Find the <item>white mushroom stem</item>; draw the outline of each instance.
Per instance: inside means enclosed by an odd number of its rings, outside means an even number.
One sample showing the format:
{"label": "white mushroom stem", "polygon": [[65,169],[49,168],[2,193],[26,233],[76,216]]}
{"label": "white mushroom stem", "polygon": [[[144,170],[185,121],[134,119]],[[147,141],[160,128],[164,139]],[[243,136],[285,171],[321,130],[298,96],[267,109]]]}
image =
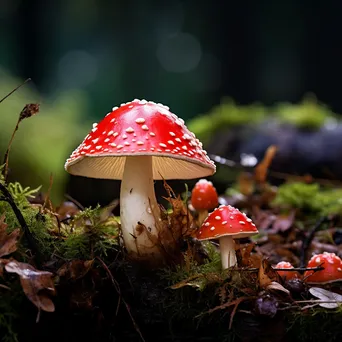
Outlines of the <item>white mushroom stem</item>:
{"label": "white mushroom stem", "polygon": [[222,269],[226,269],[230,267],[237,265],[237,261],[235,249],[235,243],[232,237],[230,236],[224,236],[219,238],[219,243],[221,258],[222,265]]}
{"label": "white mushroom stem", "polygon": [[[126,158],[121,186],[120,201],[120,211],[121,227],[124,243],[128,253],[134,252],[140,255],[159,254],[159,250],[156,245],[156,241],[158,234],[158,230],[155,222],[160,218],[160,211],[155,197],[152,164],[152,156],[128,156]],[[144,225],[149,232],[140,229],[136,229],[139,222]]]}

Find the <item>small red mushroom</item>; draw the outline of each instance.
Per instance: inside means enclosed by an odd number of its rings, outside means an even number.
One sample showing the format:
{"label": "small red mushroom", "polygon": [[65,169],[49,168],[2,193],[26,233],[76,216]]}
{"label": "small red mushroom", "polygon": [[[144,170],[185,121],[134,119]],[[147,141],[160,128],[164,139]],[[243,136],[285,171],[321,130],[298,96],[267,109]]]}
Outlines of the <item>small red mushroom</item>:
{"label": "small red mushroom", "polygon": [[342,260],[334,253],[325,252],[322,254],[318,254],[313,256],[309,261],[307,265],[308,268],[312,268],[320,266],[324,267],[324,270],[317,271],[315,272],[310,270],[304,273],[304,279],[306,279],[306,282],[310,284],[325,284],[340,281],[342,281]]}
{"label": "small red mushroom", "polygon": [[208,215],[208,211],[213,209],[218,206],[219,202],[218,201],[218,195],[213,183],[205,179],[200,179],[195,185],[192,191],[191,198],[191,204],[194,209],[198,212],[198,221],[201,226],[204,220]]}
{"label": "small red mushroom", "polygon": [[198,231],[196,236],[199,241],[218,239],[219,241],[222,265],[222,269],[226,269],[236,265],[237,261],[236,257],[234,239],[245,238],[257,234],[258,231],[251,219],[237,209],[229,205],[221,205],[209,214]]}
{"label": "small red mushroom", "polygon": [[[298,272],[290,271],[290,272],[278,270],[277,271],[278,275],[285,280],[296,279],[300,278],[299,274]],[[294,268],[292,264],[289,262],[281,261],[273,268],[278,269],[292,269]]]}
{"label": "small red mushroom", "polygon": [[[114,108],[98,124],[94,124],[93,128],[67,160],[65,166],[66,171],[74,175],[94,178],[122,180],[120,196],[120,214],[123,239],[128,252],[134,252],[140,255],[161,254],[155,243],[158,233],[157,223],[160,218],[160,211],[155,197],[154,186],[154,180],[169,179],[191,179],[209,176],[215,173],[215,164],[208,156],[201,143],[196,137],[185,125],[183,120],[170,111],[168,106],[142,100],[135,100]],[[145,226],[146,230],[137,229],[138,222]]]}

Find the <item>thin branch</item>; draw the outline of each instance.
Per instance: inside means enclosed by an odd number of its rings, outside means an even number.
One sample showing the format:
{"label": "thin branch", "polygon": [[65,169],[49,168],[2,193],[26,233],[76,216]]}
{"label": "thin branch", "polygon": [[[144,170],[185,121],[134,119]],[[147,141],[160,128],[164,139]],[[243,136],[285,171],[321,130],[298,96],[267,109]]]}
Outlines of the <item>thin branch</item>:
{"label": "thin branch", "polygon": [[22,84],[21,84],[14,89],[4,97],[1,100],[0,98],[0,103],[1,103],[16,91],[21,87],[27,83],[27,82],[31,81],[31,78],[26,79]]}
{"label": "thin branch", "polygon": [[313,239],[316,233],[321,227],[324,224],[330,222],[329,218],[325,216],[323,217],[321,217],[316,223],[311,230],[309,234],[303,242],[301,249],[300,258],[300,263],[301,267],[304,267],[306,263],[307,253]]}
{"label": "thin branch", "polygon": [[35,239],[31,233],[27,224],[21,212],[17,206],[11,194],[8,190],[4,185],[0,183],[0,190],[4,196],[0,198],[0,200],[6,201],[11,207],[21,227],[25,237],[31,249],[35,254],[36,256],[40,256],[40,253],[37,245]]}

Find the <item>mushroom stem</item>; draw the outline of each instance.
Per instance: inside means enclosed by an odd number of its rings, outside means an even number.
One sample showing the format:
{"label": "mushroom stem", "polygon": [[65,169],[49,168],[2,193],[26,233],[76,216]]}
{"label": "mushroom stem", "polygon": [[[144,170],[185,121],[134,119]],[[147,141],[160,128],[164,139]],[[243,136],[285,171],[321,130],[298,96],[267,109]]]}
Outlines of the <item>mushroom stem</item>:
{"label": "mushroom stem", "polygon": [[225,269],[236,265],[237,261],[235,249],[235,243],[232,237],[230,236],[224,236],[219,238],[220,253],[221,255],[222,268]]}
{"label": "mushroom stem", "polygon": [[197,220],[198,226],[201,226],[206,218],[207,218],[208,214],[208,210],[199,210],[198,212],[198,216]]}
{"label": "mushroom stem", "polygon": [[[156,243],[158,236],[158,230],[155,222],[160,218],[160,210],[155,196],[154,187],[152,165],[152,156],[128,156],[126,158],[121,186],[120,201],[120,211],[121,227],[124,243],[128,253],[136,253],[140,256],[154,254],[160,254],[158,247]],[[145,226],[146,230],[137,228],[138,222]]]}

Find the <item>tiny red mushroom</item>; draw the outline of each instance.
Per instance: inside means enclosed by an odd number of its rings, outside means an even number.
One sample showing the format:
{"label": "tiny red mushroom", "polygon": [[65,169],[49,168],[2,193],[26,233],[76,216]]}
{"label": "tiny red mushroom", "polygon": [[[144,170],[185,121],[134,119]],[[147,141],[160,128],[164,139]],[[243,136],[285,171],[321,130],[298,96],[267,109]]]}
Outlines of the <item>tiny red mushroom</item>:
{"label": "tiny red mushroom", "polygon": [[[289,272],[287,271],[277,270],[277,272],[282,279],[287,280],[298,278],[300,278],[299,274],[298,272],[290,271]],[[289,262],[282,261],[277,264],[276,264],[274,268],[277,269],[292,269],[294,268],[292,264]]]}
{"label": "tiny red mushroom", "polygon": [[200,179],[195,185],[192,191],[191,198],[191,204],[194,209],[198,212],[198,221],[200,225],[201,225],[208,214],[208,211],[213,209],[218,206],[218,195],[216,190],[212,182],[205,179]]}
{"label": "tiny red mushroom", "polygon": [[[144,100],[135,100],[114,108],[103,120],[96,124],[80,145],[66,161],[65,168],[71,174],[81,176],[105,179],[121,179],[120,206],[121,210],[120,214],[123,239],[128,252],[134,252],[140,255],[160,254],[159,250],[150,235],[158,237],[158,220],[160,220],[160,212],[155,196],[153,181],[163,179],[187,179],[198,178],[212,175],[215,171],[215,164],[208,156],[201,143],[185,125],[183,120],[170,111],[169,107]],[[146,227],[146,231],[137,230],[138,222]]]}
{"label": "tiny red mushroom", "polygon": [[225,269],[236,265],[237,262],[235,250],[235,244],[233,239],[245,238],[259,233],[255,225],[250,218],[236,208],[229,205],[221,205],[208,215],[197,233],[197,238],[199,241],[215,239],[219,240],[222,268]]}
{"label": "tiny red mushroom", "polygon": [[308,268],[312,268],[321,266],[325,269],[315,272],[311,270],[304,273],[304,278],[307,283],[314,284],[325,284],[334,282],[338,281],[342,281],[342,260],[334,253],[323,252],[325,253],[315,255],[310,259],[307,265]]}

